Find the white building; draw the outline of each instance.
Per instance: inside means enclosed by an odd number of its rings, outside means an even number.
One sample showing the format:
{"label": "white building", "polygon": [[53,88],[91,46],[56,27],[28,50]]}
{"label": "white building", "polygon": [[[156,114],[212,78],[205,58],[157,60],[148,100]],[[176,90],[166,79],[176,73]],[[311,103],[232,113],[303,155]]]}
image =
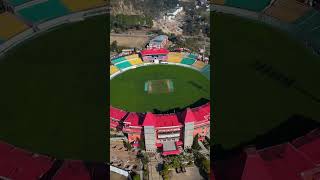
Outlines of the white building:
{"label": "white building", "polygon": [[176,16],[178,14],[183,11],[183,7],[180,7],[178,4],[177,6],[174,10],[173,12],[166,13],[165,17],[164,15],[164,20],[170,20],[170,21],[174,19]]}

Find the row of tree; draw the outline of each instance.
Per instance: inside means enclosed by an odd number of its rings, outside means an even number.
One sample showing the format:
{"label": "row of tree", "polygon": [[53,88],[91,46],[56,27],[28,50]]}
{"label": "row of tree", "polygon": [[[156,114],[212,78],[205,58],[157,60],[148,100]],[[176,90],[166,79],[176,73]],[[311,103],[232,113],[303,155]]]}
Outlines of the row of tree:
{"label": "row of tree", "polygon": [[112,30],[113,30],[117,32],[121,32],[125,31],[129,29],[140,29],[143,27],[147,27],[149,28],[153,26],[152,18],[150,16],[138,15],[127,15],[119,14],[117,15],[112,15],[110,18],[111,31]]}
{"label": "row of tree", "polygon": [[209,27],[210,19],[210,12],[206,11],[206,9],[205,8],[197,9],[194,8],[192,3],[191,3],[187,5],[185,9],[186,15],[184,20],[184,24],[182,28],[184,34],[190,36],[194,36],[202,34],[208,37],[210,37],[210,25]]}
{"label": "row of tree", "polygon": [[[140,11],[143,12],[144,15],[149,16],[153,18],[158,17],[164,12],[175,7],[179,2],[179,0],[122,0],[124,1],[123,4],[127,4],[129,6],[130,3],[135,9]],[[120,0],[111,0],[111,5],[115,6],[120,4],[116,2]]]}

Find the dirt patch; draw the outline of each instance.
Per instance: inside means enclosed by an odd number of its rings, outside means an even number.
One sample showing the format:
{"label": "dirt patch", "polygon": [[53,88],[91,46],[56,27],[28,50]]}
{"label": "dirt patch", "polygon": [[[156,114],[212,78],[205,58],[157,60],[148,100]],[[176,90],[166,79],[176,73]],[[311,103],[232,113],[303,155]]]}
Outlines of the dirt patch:
{"label": "dirt patch", "polygon": [[112,172],[110,172],[110,179],[119,180],[127,180],[127,178],[126,177],[116,173]]}
{"label": "dirt patch", "polygon": [[110,144],[110,161],[112,165],[117,167],[123,169],[129,168],[130,166],[135,166],[134,168],[132,167],[130,168],[133,168],[133,170],[137,170],[139,166],[139,161],[136,157],[135,153],[131,151],[127,150],[127,148],[125,148],[122,141],[111,141]]}
{"label": "dirt patch", "polygon": [[136,34],[111,34],[110,37],[110,45],[113,41],[117,41],[118,46],[122,46],[132,48],[144,48],[148,41],[149,41],[149,37],[146,35],[140,34],[134,35]]}

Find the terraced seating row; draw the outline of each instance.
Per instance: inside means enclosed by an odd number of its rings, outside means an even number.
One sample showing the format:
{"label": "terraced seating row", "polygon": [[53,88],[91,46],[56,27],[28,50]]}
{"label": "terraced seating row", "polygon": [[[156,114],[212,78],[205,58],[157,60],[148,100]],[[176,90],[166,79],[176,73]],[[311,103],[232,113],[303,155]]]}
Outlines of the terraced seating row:
{"label": "terraced seating row", "polygon": [[107,5],[105,0],[50,0],[4,0],[5,6],[9,6],[14,7],[15,14],[10,12],[6,12],[0,13],[0,44],[4,43],[4,42],[18,34],[24,32],[29,29],[31,32],[31,24],[35,24],[43,22],[66,15],[78,11],[92,9],[97,7],[101,7]]}
{"label": "terraced seating row", "polygon": [[182,64],[189,65],[193,65],[194,64],[196,60],[195,59],[187,58],[185,56],[185,59],[184,57],[180,63]]}
{"label": "terraced seating row", "polygon": [[111,63],[114,64],[120,63],[120,62],[128,60],[124,57],[121,57],[111,60]]}
{"label": "terraced seating row", "polygon": [[138,65],[143,64],[143,61],[139,58],[135,58],[127,61],[129,62],[129,63],[133,65]]}
{"label": "terraced seating row", "polygon": [[33,1],[31,0],[7,0],[9,4],[13,6],[13,7],[21,5],[30,1]]}
{"label": "terraced seating row", "polygon": [[63,4],[72,12],[75,12],[90,9],[107,5],[107,1],[105,0],[62,0]]}
{"label": "terraced seating row", "polygon": [[37,23],[45,21],[65,15],[71,12],[58,0],[47,0],[49,1],[44,1],[40,3],[36,4],[33,5],[19,10],[17,13],[18,14],[28,21],[28,22]]}
{"label": "terraced seating row", "polygon": [[116,66],[112,65],[110,67],[110,75],[111,75],[119,71],[119,70]]}
{"label": "terraced seating row", "polygon": [[17,34],[27,29],[29,27],[25,24],[15,16],[13,14],[6,12],[0,14],[0,43],[3,42]]}
{"label": "terraced seating row", "polygon": [[[68,9],[73,12],[80,11],[97,7],[105,6],[108,3],[104,0],[61,0],[61,1],[64,5]],[[6,0],[8,4],[14,7],[21,6],[19,5],[23,5],[26,3],[34,1],[35,0]],[[47,0],[50,1],[52,0]]]}
{"label": "terraced seating row", "polygon": [[[257,12],[258,13],[251,13],[258,18],[267,16],[272,18],[260,18],[262,22],[268,22],[273,25],[277,26],[281,29],[283,28],[288,31],[294,36],[301,40],[309,47],[314,50],[314,52],[318,54],[320,49],[320,11],[315,9],[308,4],[307,1],[301,0],[263,0],[259,1],[243,0],[213,0],[213,4],[226,5],[224,6],[236,7],[241,9],[245,9]],[[280,21],[273,21],[272,17],[276,19]]]}
{"label": "terraced seating row", "polygon": [[[207,78],[210,78],[210,65],[207,64],[201,61],[196,60],[197,56],[198,55],[192,54],[188,54],[176,52],[170,52],[168,55],[168,62],[175,63],[180,63],[186,65],[192,66],[196,68],[202,72]],[[137,55],[139,54],[135,54],[133,55],[132,55],[121,57],[111,60],[112,65],[110,65],[110,75],[114,74],[119,71],[128,68],[132,66],[137,65],[143,64],[143,63],[142,59]]]}
{"label": "terraced seating row", "polygon": [[141,60],[138,54],[132,54],[132,55],[120,57],[118,58],[116,58],[112,60],[111,61],[112,64],[116,64],[121,62],[130,60],[139,59]]}
{"label": "terraced seating row", "polygon": [[194,54],[191,53],[187,55],[187,57],[193,59],[197,59],[198,56],[195,54]]}
{"label": "terraced seating row", "polygon": [[291,23],[295,21],[299,18],[303,16],[304,14],[312,9],[304,4],[295,0],[277,0],[271,4],[271,5],[263,12],[269,16],[273,17],[285,22]]}
{"label": "terraced seating row", "polygon": [[132,55],[121,57],[111,60],[111,63],[115,65],[110,66],[110,74],[114,74],[116,72],[120,70],[125,69],[134,65],[144,64],[143,63],[143,62],[139,56],[138,54],[134,54]]}
{"label": "terraced seating row", "polygon": [[206,66],[201,69],[201,73],[209,79],[210,79],[210,65],[207,64]]}
{"label": "terraced seating row", "polygon": [[320,48],[320,12],[316,10],[312,9],[306,13],[305,14],[305,15],[294,22],[295,30],[295,31],[297,34],[305,39],[307,39],[311,40],[314,45],[318,48]]}
{"label": "terraced seating row", "polygon": [[174,52],[170,52],[168,55],[168,62],[176,63],[180,63],[182,60],[182,59],[185,55],[182,53]]}
{"label": "terraced seating row", "polygon": [[137,54],[133,54],[125,57],[127,58],[125,59],[129,60],[139,58],[139,55]]}
{"label": "terraced seating row", "polygon": [[189,54],[174,52],[170,52],[168,55],[168,62],[175,63],[179,63],[192,66],[200,70],[204,68],[207,64],[201,61],[196,60],[197,56],[196,54]]}
{"label": "terraced seating row", "polygon": [[98,7],[106,6],[106,1],[104,0],[47,0],[7,0],[6,3],[10,6],[14,7],[16,14],[17,14],[27,21],[31,23],[38,23],[46,21],[51,19],[56,18],[75,12],[91,9]]}
{"label": "terraced seating row", "polygon": [[193,64],[192,65],[198,69],[200,69],[204,68],[207,64],[201,61],[197,61]]}
{"label": "terraced seating row", "polygon": [[213,2],[214,4],[225,5],[238,8],[245,9],[258,12],[262,11],[262,10],[268,6],[271,0],[260,0],[256,1],[248,0],[213,0]]}
{"label": "terraced seating row", "polygon": [[132,64],[130,62],[126,61],[119,63],[115,65],[118,69],[125,69],[132,66]]}

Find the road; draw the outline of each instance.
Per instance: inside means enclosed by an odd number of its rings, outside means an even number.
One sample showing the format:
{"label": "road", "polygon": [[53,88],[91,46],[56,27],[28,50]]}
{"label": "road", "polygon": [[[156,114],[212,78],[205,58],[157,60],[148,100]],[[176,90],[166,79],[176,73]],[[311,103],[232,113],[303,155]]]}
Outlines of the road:
{"label": "road", "polygon": [[162,178],[157,170],[158,161],[154,158],[151,158],[149,163],[148,164],[149,176],[149,180],[162,180]]}
{"label": "road", "polygon": [[138,34],[134,34],[120,33],[110,33],[110,36],[127,37],[152,37],[152,35],[146,35]]}
{"label": "road", "polygon": [[[110,33],[110,36],[126,37],[153,37],[153,35],[149,35],[135,34],[119,33]],[[194,36],[188,36],[184,35],[181,37],[188,38],[202,38],[207,40],[211,39],[209,37],[201,36],[202,35]]]}

